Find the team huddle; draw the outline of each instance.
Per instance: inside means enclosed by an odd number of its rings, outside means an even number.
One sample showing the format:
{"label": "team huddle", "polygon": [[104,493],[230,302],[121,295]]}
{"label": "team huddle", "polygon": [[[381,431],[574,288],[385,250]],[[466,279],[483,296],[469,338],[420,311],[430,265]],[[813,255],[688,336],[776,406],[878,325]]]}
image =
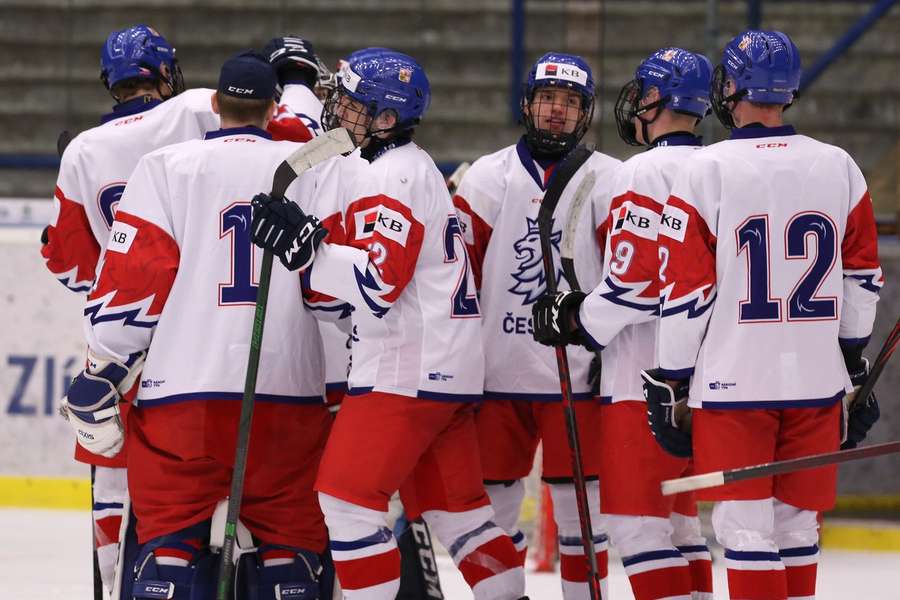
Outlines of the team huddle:
{"label": "team huddle", "polygon": [[[727,44],[719,64],[688,50],[664,47],[640,63],[615,104],[619,137],[646,150],[625,161],[592,151],[564,187],[555,210],[549,242],[558,290],[548,292],[537,216],[546,193],[591,126],[596,84],[588,62],[572,54],[548,52],[531,67],[521,102],[522,138],[473,162],[454,191],[414,137],[431,101],[428,77],[413,57],[385,48],[358,49],[331,74],[305,39],[285,36],[226,60],[215,89],[186,89],[174,50],[155,30],[142,25],[111,33],[101,53],[101,79],[117,103],[99,126],[77,135],[63,153],[55,194],[56,216],[41,236],[47,267],[70,290],[88,295],[82,318],[88,345],[87,368],[72,381],[61,410],[77,433],[76,459],[92,465],[96,558],[107,596],[116,600],[224,598],[216,589],[254,314],[264,251],[279,258],[271,273],[239,519],[233,595],[237,599],[395,599],[401,586],[401,553],[385,515],[397,492],[409,521],[422,520],[445,547],[478,600],[524,600],[526,537],[516,526],[538,445],[558,531],[561,585],[565,600],[607,599],[608,546],[618,550],[636,600],[712,600],[711,556],[697,516],[697,499],[712,501],[714,534],[724,548],[730,598],[749,600],[814,599],[818,550],[818,514],[835,504],[835,465],[663,497],[661,480],[853,447],[879,417],[874,397],[853,403],[853,392],[867,377],[866,347],[882,280],[871,201],[861,172],[847,152],[798,133],[782,119],[800,87],[800,53],[784,32],[746,30]],[[283,196],[271,192],[281,162],[342,127],[356,150],[328,158],[299,175]],[[554,347],[567,346],[582,465],[573,465]],[[731,137],[704,148],[694,129],[712,110]],[[562,268],[559,253],[564,235],[572,236],[574,271]]]}

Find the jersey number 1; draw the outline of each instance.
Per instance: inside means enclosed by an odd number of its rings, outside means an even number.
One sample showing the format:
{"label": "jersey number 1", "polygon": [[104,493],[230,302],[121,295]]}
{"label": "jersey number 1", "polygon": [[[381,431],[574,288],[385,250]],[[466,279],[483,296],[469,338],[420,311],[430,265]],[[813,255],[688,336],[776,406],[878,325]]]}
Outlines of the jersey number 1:
{"label": "jersey number 1", "polygon": [[[833,267],[837,253],[837,239],[835,223],[826,215],[818,212],[803,212],[792,217],[785,228],[785,260],[808,260],[807,238],[813,236],[815,244],[815,253],[812,258],[812,263],[794,287],[787,300],[787,321],[835,319],[837,315],[837,300],[833,297],[817,297],[817,292]],[[769,242],[769,224],[767,215],[756,215],[745,220],[735,231],[738,254],[746,250],[747,255],[748,281],[747,299],[739,303],[739,322],[781,322],[782,299],[772,297],[771,284],[771,260]]]}
{"label": "jersey number 1", "polygon": [[220,212],[220,228],[219,235],[220,239],[229,236],[231,244],[231,277],[229,282],[219,284],[219,306],[255,304],[258,286],[253,284],[253,270],[254,247],[251,242],[250,228],[252,216],[252,210],[249,203],[243,202],[233,204]]}

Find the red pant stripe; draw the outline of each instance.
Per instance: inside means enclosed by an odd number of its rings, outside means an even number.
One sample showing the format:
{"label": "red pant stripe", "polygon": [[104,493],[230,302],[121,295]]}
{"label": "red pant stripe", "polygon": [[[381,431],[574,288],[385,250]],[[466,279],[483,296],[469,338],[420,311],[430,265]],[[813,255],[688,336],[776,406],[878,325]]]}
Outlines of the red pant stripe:
{"label": "red pant stripe", "polygon": [[785,572],[787,583],[787,593],[788,597],[810,597],[815,595],[817,571],[817,564],[815,563],[809,565],[785,567]]}
{"label": "red pant stripe", "polygon": [[710,560],[693,560],[688,562],[692,581],[692,587],[693,591],[707,593],[712,593],[713,587],[712,564]]}
{"label": "red pant stripe", "polygon": [[747,571],[732,569],[728,569],[727,574],[730,597],[734,600],[787,600],[787,579],[784,570],[775,570]]}
{"label": "red pant stripe", "polygon": [[676,566],[650,570],[630,575],[629,580],[636,600],[652,600],[677,596],[690,596],[692,585],[689,567],[685,566]]}

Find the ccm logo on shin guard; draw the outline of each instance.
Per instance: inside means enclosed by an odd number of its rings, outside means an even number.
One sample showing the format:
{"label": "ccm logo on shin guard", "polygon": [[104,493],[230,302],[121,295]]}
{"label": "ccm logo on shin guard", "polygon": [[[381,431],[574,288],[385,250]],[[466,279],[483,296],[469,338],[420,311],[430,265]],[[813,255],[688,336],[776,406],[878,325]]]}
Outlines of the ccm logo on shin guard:
{"label": "ccm logo on shin guard", "polygon": [[160,581],[138,581],[134,583],[133,592],[134,597],[139,598],[144,598],[154,600],[171,600],[174,596],[175,587],[173,583]]}

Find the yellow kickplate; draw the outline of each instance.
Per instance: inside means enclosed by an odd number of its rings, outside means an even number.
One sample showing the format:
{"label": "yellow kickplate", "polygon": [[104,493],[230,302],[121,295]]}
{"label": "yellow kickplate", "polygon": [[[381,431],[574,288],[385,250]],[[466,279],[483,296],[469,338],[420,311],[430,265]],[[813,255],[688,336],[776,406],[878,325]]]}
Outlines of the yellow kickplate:
{"label": "yellow kickplate", "polygon": [[63,509],[76,509],[89,510],[91,506],[91,494],[90,483],[88,479],[0,476],[0,507]]}
{"label": "yellow kickplate", "polygon": [[820,546],[824,549],[869,551],[880,552],[900,552],[900,525],[873,522],[869,524],[829,524],[827,520],[820,531]]}

